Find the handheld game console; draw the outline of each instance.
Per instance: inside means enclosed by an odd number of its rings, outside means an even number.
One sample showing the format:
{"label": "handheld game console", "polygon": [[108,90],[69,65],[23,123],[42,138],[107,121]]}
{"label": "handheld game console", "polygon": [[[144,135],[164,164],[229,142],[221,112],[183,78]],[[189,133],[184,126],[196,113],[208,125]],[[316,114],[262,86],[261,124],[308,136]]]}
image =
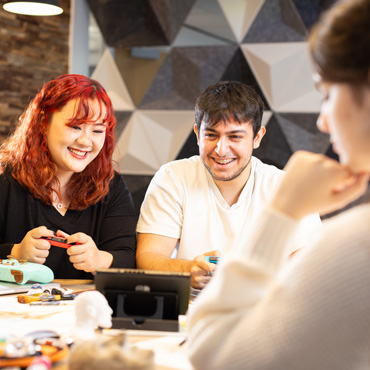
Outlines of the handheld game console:
{"label": "handheld game console", "polygon": [[29,281],[32,281],[40,283],[49,283],[54,279],[54,275],[52,270],[48,267],[44,265],[28,262],[25,260],[21,260],[19,261],[12,256],[8,256],[8,259],[0,259],[0,281],[14,282],[20,284],[24,284]]}
{"label": "handheld game console", "polygon": [[66,238],[60,237],[55,237],[57,236],[49,237],[43,236],[41,238],[49,241],[52,246],[60,247],[62,248],[66,248],[66,249],[73,245],[77,245],[80,243],[68,243]]}

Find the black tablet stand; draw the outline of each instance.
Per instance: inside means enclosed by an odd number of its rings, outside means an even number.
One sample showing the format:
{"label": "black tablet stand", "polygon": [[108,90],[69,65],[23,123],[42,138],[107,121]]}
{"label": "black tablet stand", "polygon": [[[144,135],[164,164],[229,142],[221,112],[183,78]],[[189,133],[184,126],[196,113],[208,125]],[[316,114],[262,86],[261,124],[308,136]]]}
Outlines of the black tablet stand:
{"label": "black tablet stand", "polygon": [[112,289],[105,290],[104,294],[113,310],[113,315],[112,320],[113,328],[120,329],[147,330],[170,331],[178,331],[178,322],[179,300],[176,292],[159,292],[145,291],[145,285],[143,289],[137,289],[135,292]]}

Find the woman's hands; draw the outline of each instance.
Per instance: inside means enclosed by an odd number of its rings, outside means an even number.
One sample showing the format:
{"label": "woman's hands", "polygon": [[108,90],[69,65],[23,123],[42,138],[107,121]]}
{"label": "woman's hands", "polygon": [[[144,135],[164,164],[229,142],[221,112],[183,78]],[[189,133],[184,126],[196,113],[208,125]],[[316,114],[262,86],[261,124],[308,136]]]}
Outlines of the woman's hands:
{"label": "woman's hands", "polygon": [[[55,235],[59,237],[67,238],[68,243],[78,242],[78,245],[73,245],[66,250],[66,252],[69,256],[70,261],[76,269],[92,273],[99,268],[109,268],[113,261],[113,256],[107,252],[99,250],[91,237],[83,233],[77,233],[70,236],[65,232],[58,230]],[[18,260],[23,259],[35,263],[44,264],[48,256],[51,245],[47,240],[40,238],[47,236],[55,236],[53,231],[48,229],[44,225],[31,230],[26,234],[21,243],[13,245],[11,253]]]}
{"label": "woman's hands", "polygon": [[93,273],[96,269],[101,268],[109,268],[113,261],[113,256],[109,253],[98,249],[95,243],[91,237],[84,233],[77,233],[70,236],[64,232],[58,230],[56,234],[58,237],[62,237],[67,238],[68,243],[80,243],[77,245],[72,245],[67,249],[67,253],[70,261],[77,270],[82,270]]}
{"label": "woman's hands", "polygon": [[54,236],[54,232],[48,229],[44,226],[40,226],[42,227],[35,228],[31,230],[26,234],[21,243],[14,245],[11,252],[12,256],[19,260],[23,259],[30,262],[44,264],[49,254],[50,244],[47,240],[39,239],[43,236]]}
{"label": "woman's hands", "polygon": [[295,219],[300,219],[310,214],[317,212],[321,214],[325,214],[339,209],[345,206],[359,197],[366,191],[369,179],[369,173],[355,174],[353,173],[336,161],[329,158],[324,155],[301,151],[298,151],[292,155],[285,168],[286,173],[280,185],[271,202],[271,206],[275,209]]}

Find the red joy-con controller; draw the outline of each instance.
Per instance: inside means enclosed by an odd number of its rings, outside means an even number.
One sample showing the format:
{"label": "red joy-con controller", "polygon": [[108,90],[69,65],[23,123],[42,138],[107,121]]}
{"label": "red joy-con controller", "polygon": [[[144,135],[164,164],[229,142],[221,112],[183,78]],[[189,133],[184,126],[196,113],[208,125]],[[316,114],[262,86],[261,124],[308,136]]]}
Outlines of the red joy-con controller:
{"label": "red joy-con controller", "polygon": [[41,237],[41,238],[49,241],[52,246],[60,247],[62,248],[66,248],[66,249],[73,245],[77,245],[80,243],[68,243],[66,238],[58,237],[43,237],[45,236]]}

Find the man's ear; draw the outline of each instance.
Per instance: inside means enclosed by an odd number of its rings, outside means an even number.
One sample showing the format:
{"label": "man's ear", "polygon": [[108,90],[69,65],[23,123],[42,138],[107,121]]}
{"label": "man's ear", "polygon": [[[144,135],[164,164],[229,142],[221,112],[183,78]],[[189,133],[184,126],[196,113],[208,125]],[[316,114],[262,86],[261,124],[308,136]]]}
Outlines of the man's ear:
{"label": "man's ear", "polygon": [[253,149],[257,149],[260,145],[260,143],[262,139],[266,132],[266,128],[263,126],[261,126],[261,127],[257,133],[253,141]]}
{"label": "man's ear", "polygon": [[194,133],[195,133],[197,138],[197,143],[199,147],[199,134],[197,126],[197,124],[194,124],[194,129],[193,127]]}

